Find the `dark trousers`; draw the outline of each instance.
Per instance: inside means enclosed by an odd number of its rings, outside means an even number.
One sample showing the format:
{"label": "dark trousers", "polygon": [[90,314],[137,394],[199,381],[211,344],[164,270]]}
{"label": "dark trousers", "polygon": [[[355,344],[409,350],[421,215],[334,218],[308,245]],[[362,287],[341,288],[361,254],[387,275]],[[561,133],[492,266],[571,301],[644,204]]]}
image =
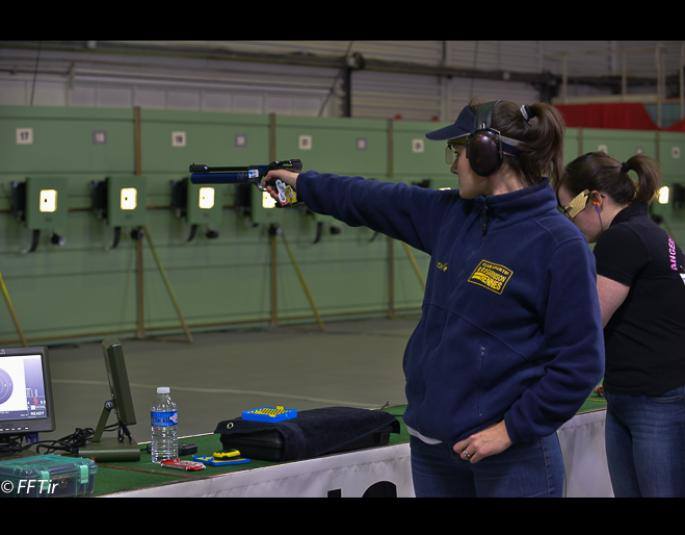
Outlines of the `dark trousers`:
{"label": "dark trousers", "polygon": [[515,444],[500,454],[488,457],[474,464],[461,459],[452,451],[452,444],[429,445],[412,436],[410,441],[412,474],[416,497],[561,497],[563,492],[564,476],[564,467],[560,446],[556,433],[549,436],[527,443]]}

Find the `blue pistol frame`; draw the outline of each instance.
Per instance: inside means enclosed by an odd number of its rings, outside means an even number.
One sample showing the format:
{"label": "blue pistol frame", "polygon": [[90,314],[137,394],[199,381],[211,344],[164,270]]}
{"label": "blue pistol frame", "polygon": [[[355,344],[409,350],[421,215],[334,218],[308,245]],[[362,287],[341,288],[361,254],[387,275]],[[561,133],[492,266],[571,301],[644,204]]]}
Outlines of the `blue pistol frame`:
{"label": "blue pistol frame", "polygon": [[[302,171],[302,161],[298,159],[275,161],[265,165],[256,165],[228,167],[210,167],[204,164],[194,164],[189,165],[190,179],[193,184],[241,184],[248,183],[253,184],[263,191],[261,184],[262,178],[266,176],[269,171],[277,169],[283,169],[295,172]],[[280,206],[295,204],[297,200],[295,191],[279,179],[273,181],[278,193]]]}

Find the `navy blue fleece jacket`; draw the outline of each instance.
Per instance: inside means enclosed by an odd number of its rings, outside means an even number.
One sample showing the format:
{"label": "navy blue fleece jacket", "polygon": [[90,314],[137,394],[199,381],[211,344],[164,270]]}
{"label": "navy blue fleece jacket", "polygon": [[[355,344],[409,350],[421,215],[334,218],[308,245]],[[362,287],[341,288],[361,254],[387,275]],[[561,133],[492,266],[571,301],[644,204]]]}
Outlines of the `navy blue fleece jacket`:
{"label": "navy blue fleece jacket", "polygon": [[547,182],[512,193],[461,200],[456,190],[440,191],[355,177],[344,177],[310,171],[299,175],[296,191],[306,205],[315,212],[330,215],[352,226],[365,226],[405,242],[431,256],[421,318],[407,345],[403,361],[408,405],[404,421],[425,436],[454,443],[503,419],[513,443],[529,441],[552,433],[574,415],[603,375],[604,343],[596,286],[594,258],[578,228],[557,211],[555,195]]}

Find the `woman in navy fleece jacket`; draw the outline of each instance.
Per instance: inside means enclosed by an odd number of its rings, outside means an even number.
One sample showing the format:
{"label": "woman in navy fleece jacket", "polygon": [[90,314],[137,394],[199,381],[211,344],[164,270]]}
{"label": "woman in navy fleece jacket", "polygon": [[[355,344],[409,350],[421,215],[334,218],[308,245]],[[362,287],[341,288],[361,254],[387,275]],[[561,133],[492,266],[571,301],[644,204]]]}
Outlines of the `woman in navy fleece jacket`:
{"label": "woman in navy fleece jacket", "polygon": [[450,170],[458,175],[460,190],[438,191],[402,184],[308,172],[271,171],[262,184],[277,198],[269,182],[278,177],[296,189],[301,200],[313,211],[333,216],[352,226],[368,226],[432,255],[420,320],[407,345],[404,358],[408,407],[404,418],[411,435],[412,472],[416,496],[562,496],[564,469],[556,429],[573,416],[603,376],[603,334],[595,282],[595,262],[580,231],[558,211],[556,197],[546,177],[559,178],[562,167],[563,122],[554,107],[541,103],[520,107],[508,101],[465,106],[453,125],[427,134],[428,139],[446,140],[454,162]]}

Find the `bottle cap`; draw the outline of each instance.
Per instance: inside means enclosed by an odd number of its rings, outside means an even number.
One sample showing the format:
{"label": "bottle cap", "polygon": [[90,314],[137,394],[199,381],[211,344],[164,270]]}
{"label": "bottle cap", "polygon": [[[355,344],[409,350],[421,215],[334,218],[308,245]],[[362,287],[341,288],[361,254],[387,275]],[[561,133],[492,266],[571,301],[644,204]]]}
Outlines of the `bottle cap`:
{"label": "bottle cap", "polygon": [[170,392],[170,387],[158,387],[157,390],[157,394],[169,394]]}

